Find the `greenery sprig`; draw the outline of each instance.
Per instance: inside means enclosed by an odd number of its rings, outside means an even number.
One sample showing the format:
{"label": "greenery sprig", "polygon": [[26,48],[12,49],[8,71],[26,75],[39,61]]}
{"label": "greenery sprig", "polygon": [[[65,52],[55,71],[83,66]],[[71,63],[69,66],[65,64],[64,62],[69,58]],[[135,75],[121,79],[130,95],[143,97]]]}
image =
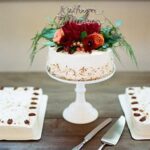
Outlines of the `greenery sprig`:
{"label": "greenery sprig", "polygon": [[121,20],[117,20],[116,25],[111,22],[107,17],[103,16],[105,19],[107,23],[108,21],[108,26],[107,26],[101,29],[103,30],[101,31],[104,36],[105,40],[105,44],[99,49],[101,50],[103,49],[104,50],[108,48],[112,48],[114,54],[120,62],[120,58],[117,52],[117,49],[116,48],[120,46],[126,50],[126,52],[130,57],[134,64],[135,63],[137,66],[137,61],[135,56],[134,51],[132,47],[125,39],[121,33],[119,27],[121,24]]}
{"label": "greenery sprig", "polygon": [[[32,45],[31,47],[32,51],[30,56],[31,64],[32,64],[36,54],[37,54],[37,52],[46,47],[50,46],[54,46],[57,45],[52,41],[54,40],[52,40],[56,31],[56,29],[49,27],[51,28],[44,28],[41,32],[36,34],[32,39]],[[39,41],[42,39],[48,40],[42,45],[43,46],[39,48],[38,45],[39,47]]]}

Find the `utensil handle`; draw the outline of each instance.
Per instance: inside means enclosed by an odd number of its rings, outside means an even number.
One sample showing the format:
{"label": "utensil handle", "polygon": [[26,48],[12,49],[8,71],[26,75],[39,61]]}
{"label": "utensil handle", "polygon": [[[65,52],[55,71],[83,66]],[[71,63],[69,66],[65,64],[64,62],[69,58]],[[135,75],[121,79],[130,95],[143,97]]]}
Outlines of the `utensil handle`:
{"label": "utensil handle", "polygon": [[106,143],[102,144],[98,149],[98,150],[102,150],[106,144]]}
{"label": "utensil handle", "polygon": [[87,141],[83,141],[83,142],[73,148],[72,150],[80,150],[86,142]]}

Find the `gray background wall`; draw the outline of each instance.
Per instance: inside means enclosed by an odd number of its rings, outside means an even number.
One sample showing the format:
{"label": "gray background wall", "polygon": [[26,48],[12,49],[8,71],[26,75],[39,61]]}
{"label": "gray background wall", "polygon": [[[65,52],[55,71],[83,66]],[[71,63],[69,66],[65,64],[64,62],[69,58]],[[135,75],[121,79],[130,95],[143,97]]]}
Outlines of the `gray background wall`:
{"label": "gray background wall", "polygon": [[80,3],[83,7],[93,7],[99,10],[104,10],[105,14],[113,21],[119,18],[123,20],[124,24],[121,28],[121,30],[134,49],[137,57],[139,66],[138,69],[132,64],[124,52],[119,51],[122,60],[122,64],[119,64],[116,60],[117,67],[119,71],[150,71],[150,35],[150,1],[114,1],[113,0],[107,1],[60,1],[32,1],[27,1],[0,1],[0,72],[7,71],[44,71],[46,61],[47,49],[45,49],[38,54],[31,68],[29,65],[29,50],[31,43],[31,39],[36,32],[41,30],[47,23],[47,17],[49,16],[54,17],[59,10],[59,6],[63,4],[69,6]]}

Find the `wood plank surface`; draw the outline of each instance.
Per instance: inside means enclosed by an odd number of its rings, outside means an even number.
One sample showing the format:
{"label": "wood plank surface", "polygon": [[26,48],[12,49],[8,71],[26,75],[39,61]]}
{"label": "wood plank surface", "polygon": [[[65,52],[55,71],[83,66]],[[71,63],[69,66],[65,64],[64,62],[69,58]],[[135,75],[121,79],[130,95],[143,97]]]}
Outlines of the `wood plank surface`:
{"label": "wood plank surface", "polygon": [[[74,101],[75,97],[74,90],[75,85],[61,83],[54,80],[50,79],[46,73],[32,73],[0,73],[0,85],[7,86],[31,86],[42,87],[45,94],[48,94],[49,98],[48,103],[44,125],[43,132],[41,140],[37,141],[25,141],[18,142],[12,141],[0,141],[0,150],[71,150],[73,146],[80,143],[85,135],[91,130],[105,119],[112,116],[114,122],[123,113],[118,100],[118,94],[123,93],[126,87],[133,86],[150,86],[150,72],[118,72],[110,79],[104,82],[86,86],[87,88],[86,99],[95,107],[96,107],[100,114],[99,119],[92,123],[84,125],[77,125],[66,122],[62,117],[62,112],[70,103]],[[125,129],[121,138],[121,139],[117,145],[113,147],[109,146],[104,149],[108,150],[150,150],[150,141],[136,141],[131,138],[127,125],[126,125]],[[100,139],[107,130],[111,125],[110,125],[100,132],[88,143],[84,146],[83,150],[96,150],[100,145]]]}

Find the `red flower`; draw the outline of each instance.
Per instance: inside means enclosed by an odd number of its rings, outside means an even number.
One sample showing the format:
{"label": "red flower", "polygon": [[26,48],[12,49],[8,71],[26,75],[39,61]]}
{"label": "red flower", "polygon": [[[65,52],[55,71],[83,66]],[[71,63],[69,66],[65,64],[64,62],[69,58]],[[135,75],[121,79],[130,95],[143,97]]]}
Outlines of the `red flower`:
{"label": "red flower", "polygon": [[[99,24],[96,22],[89,22],[83,23],[71,22],[67,22],[63,25],[65,26],[62,26],[62,29],[64,33],[64,38],[72,42],[75,41],[80,41],[80,36],[81,32],[86,31],[88,35],[93,33],[95,32],[99,33],[100,31],[100,24]],[[61,44],[61,41],[60,42]]]}
{"label": "red flower", "polygon": [[82,42],[83,42],[84,47],[85,51],[91,52],[92,50],[97,48],[103,45],[104,43],[104,38],[102,34],[94,33],[89,35],[85,38],[84,38]]}

